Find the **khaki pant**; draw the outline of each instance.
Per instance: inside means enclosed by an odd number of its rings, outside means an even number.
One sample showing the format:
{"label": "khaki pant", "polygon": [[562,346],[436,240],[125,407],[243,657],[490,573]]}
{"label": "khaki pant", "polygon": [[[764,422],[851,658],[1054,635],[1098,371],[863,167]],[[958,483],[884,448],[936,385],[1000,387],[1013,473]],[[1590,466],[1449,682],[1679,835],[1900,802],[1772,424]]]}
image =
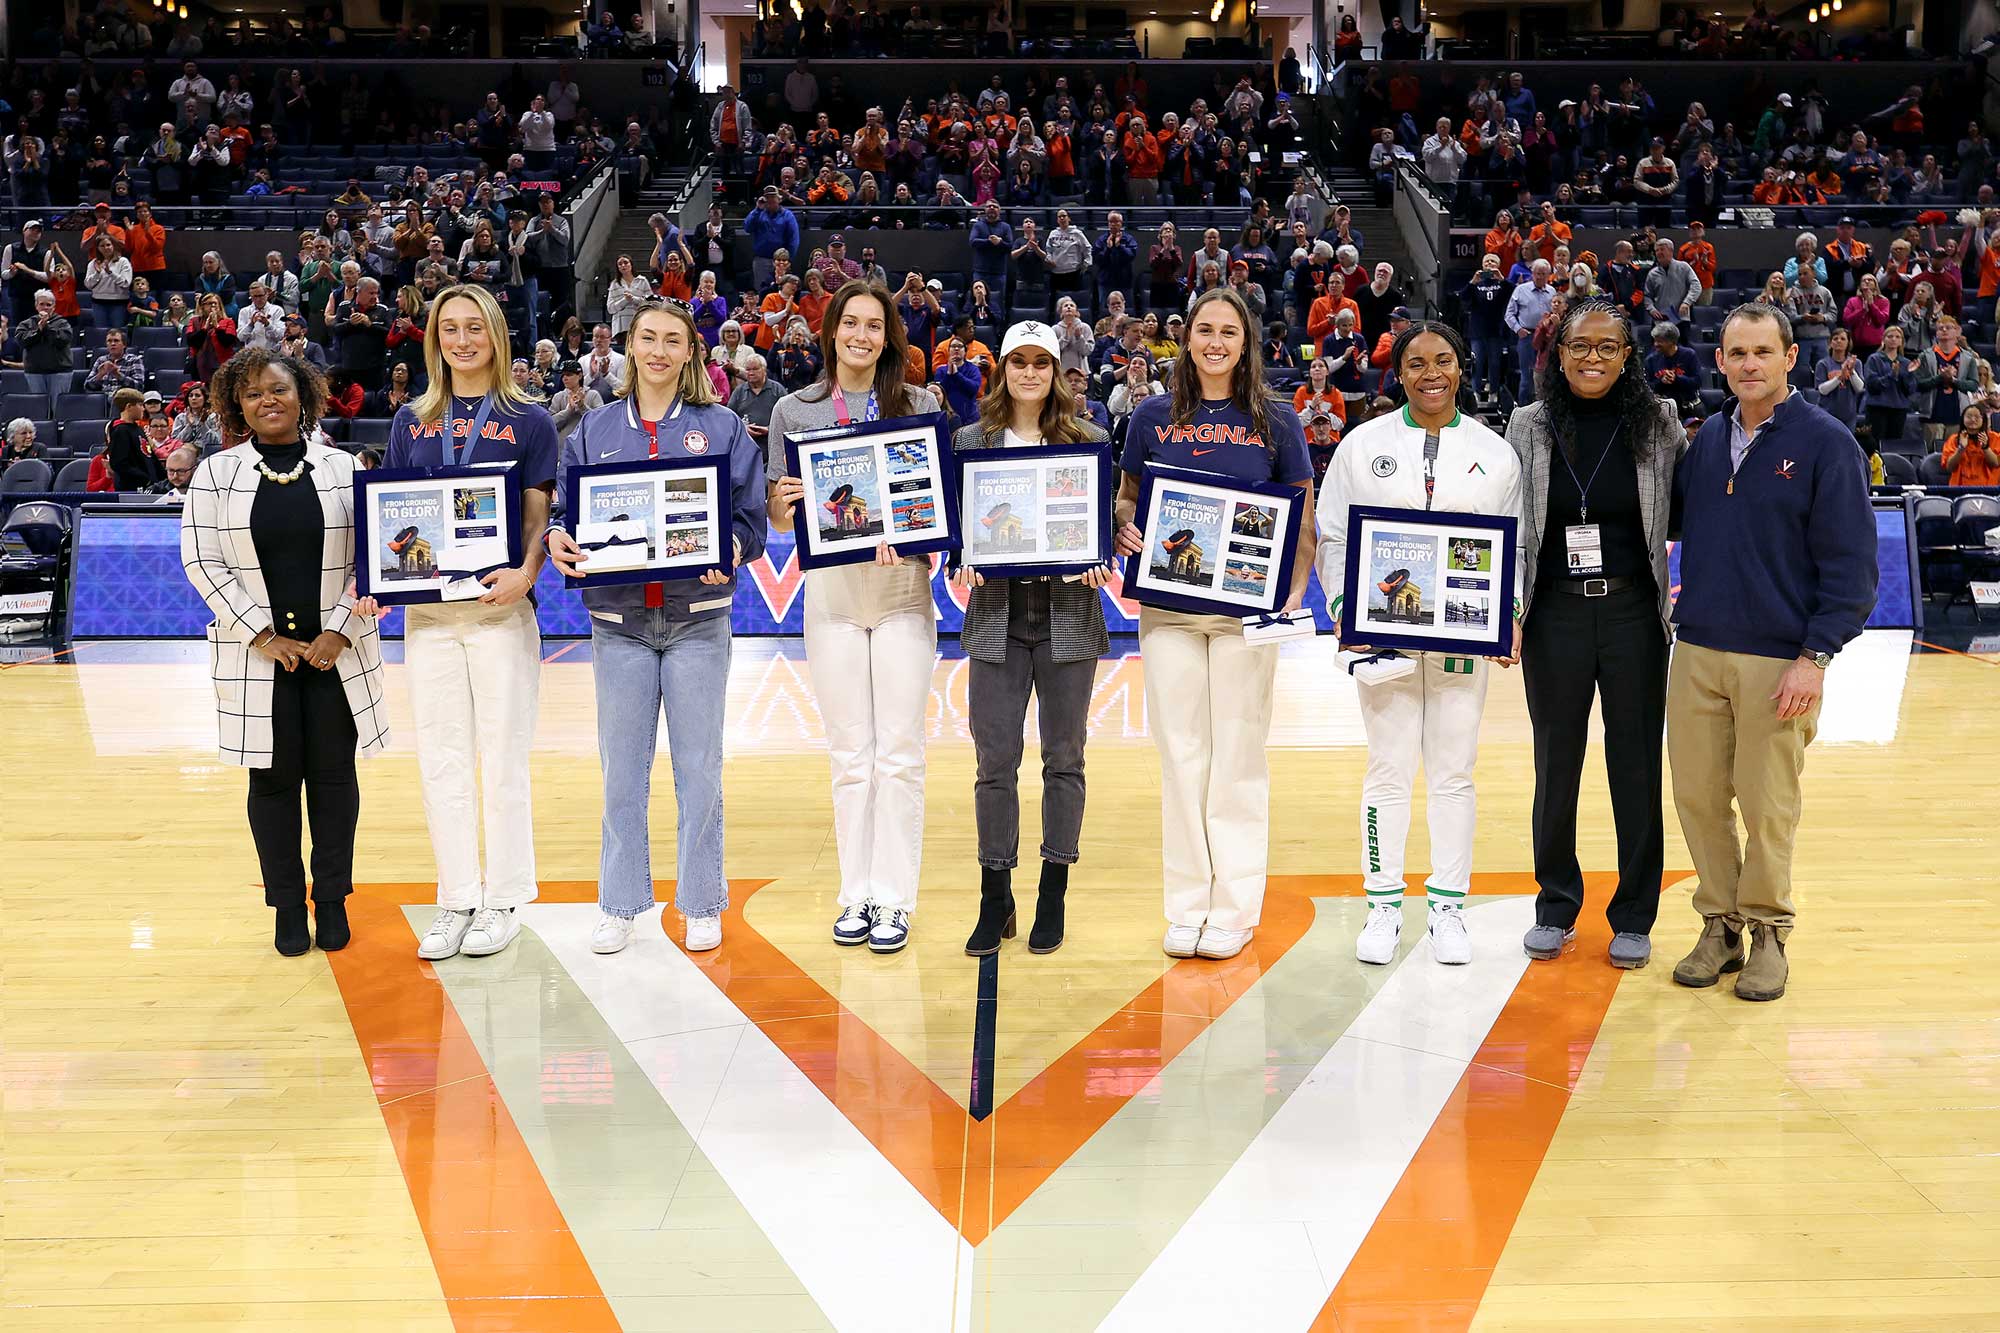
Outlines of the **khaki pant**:
{"label": "khaki pant", "polygon": [[1266,746],[1271,722],[1278,651],[1275,646],[1246,644],[1240,620],[1224,616],[1186,614],[1147,606],[1141,608],[1140,637],[1149,725],[1162,758],[1164,912],[1170,924],[1241,930],[1259,925],[1266,882],[1269,836],[1269,779]]}
{"label": "khaki pant", "polygon": [[[1704,918],[1722,916],[1737,930],[1748,924],[1767,924],[1788,934],[1795,918],[1791,899],[1791,858],[1801,807],[1800,781],[1805,751],[1816,733],[1819,703],[1805,717],[1780,721],[1772,697],[1791,660],[1716,651],[1681,642],[1673,649],[1667,703],[1667,739],[1675,803],[1699,881],[1693,905]],[[1740,844],[1735,806],[1741,809],[1747,839]]]}

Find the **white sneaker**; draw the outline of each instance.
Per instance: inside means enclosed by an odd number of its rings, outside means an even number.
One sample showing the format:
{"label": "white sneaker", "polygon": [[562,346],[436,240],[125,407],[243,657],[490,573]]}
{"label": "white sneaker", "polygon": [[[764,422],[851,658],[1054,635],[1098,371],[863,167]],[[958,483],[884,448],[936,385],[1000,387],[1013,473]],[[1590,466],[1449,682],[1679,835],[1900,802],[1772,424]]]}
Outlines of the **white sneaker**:
{"label": "white sneaker", "polygon": [[836,944],[844,946],[855,946],[866,942],[874,925],[876,909],[872,903],[863,902],[850,905],[843,909],[833,926],[833,939]]}
{"label": "white sneaker", "polygon": [[1429,909],[1429,937],[1438,963],[1449,965],[1464,965],[1470,962],[1472,956],[1468,934],[1464,923],[1462,908],[1456,904],[1446,905],[1433,901]]}
{"label": "white sneaker", "polygon": [[1386,965],[1394,961],[1400,936],[1402,913],[1400,906],[1384,903],[1372,904],[1356,945],[1356,957],[1360,962],[1376,965]]}
{"label": "white sneaker", "polygon": [[471,924],[463,938],[460,951],[467,956],[481,957],[496,954],[513,942],[520,930],[517,914],[514,909],[481,908],[474,913]]}
{"label": "white sneaker", "polygon": [[691,917],[686,918],[685,948],[690,952],[710,951],[720,946],[722,939],[722,926],[720,914],[711,916]]}
{"label": "white sneaker", "polygon": [[590,945],[594,953],[607,955],[621,952],[629,943],[636,927],[636,919],[602,912],[599,921],[593,932]]}
{"label": "white sneaker", "polygon": [[1238,954],[1250,941],[1254,932],[1250,930],[1227,930],[1206,925],[1201,930],[1196,952],[1199,957],[1216,960],[1228,959]]}
{"label": "white sneaker", "polygon": [[421,959],[436,961],[449,958],[458,954],[472,919],[474,912],[441,909],[421,939],[418,954]]}
{"label": "white sneaker", "polygon": [[1163,950],[1169,957],[1186,958],[1195,957],[1203,931],[1200,926],[1169,925],[1163,940]]}
{"label": "white sneaker", "polygon": [[878,954],[894,953],[901,950],[906,944],[909,931],[910,913],[905,909],[878,908],[868,939],[868,945],[871,951]]}

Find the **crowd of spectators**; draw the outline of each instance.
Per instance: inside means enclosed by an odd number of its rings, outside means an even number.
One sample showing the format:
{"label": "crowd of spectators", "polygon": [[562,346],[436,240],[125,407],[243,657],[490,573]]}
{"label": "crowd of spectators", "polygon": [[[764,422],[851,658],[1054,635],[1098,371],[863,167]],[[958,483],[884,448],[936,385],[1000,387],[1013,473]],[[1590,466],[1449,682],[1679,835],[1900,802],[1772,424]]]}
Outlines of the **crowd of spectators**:
{"label": "crowd of spectators", "polygon": [[1911,84],[1885,106],[1836,108],[1814,78],[1805,78],[1798,92],[1777,92],[1750,106],[1721,89],[1715,101],[1662,107],[1636,74],[1588,85],[1581,97],[1541,98],[1520,72],[1477,76],[1469,90],[1453,76],[1427,91],[1412,69],[1374,65],[1362,80],[1352,110],[1372,170],[1385,184],[1398,159],[1413,161],[1463,221],[1486,226],[1502,208],[1521,216],[1547,200],[1573,219],[1572,209],[1625,208],[1641,222],[1674,226],[1696,218],[1712,226],[1728,208],[1860,210],[1888,217],[1963,204],[1990,204],[2000,186],[2000,159],[1977,120],[1977,89],[1957,75]]}

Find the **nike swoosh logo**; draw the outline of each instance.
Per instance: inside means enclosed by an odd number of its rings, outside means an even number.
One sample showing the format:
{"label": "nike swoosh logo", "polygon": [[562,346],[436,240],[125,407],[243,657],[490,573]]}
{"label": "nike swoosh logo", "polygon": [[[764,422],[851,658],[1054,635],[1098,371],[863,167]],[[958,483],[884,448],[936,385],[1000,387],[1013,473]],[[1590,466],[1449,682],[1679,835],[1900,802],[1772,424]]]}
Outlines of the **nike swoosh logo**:
{"label": "nike swoosh logo", "polygon": [[1198,449],[1192,451],[1194,457],[1201,457],[1216,451],[1213,449]]}
{"label": "nike swoosh logo", "polygon": [[608,451],[601,451],[600,455],[600,459],[606,460],[617,457],[621,450],[610,450]]}

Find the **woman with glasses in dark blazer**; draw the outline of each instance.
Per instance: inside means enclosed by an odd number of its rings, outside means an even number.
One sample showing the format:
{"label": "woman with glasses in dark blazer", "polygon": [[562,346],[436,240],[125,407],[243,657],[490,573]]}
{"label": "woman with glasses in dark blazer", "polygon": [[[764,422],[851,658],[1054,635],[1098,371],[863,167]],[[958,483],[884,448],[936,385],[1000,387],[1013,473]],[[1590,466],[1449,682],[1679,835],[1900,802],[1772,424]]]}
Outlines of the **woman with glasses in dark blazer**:
{"label": "woman with glasses in dark blazer", "polygon": [[1646,965],[1663,871],[1662,752],[1670,640],[1666,546],[1674,469],[1686,445],[1673,405],[1654,396],[1645,378],[1631,322],[1614,303],[1594,298],[1571,305],[1556,331],[1551,356],[1537,376],[1537,401],[1514,411],[1506,433],[1522,462],[1524,574],[1518,600],[1523,621],[1522,660],[1532,731],[1536,783],[1532,824],[1538,893],[1535,924],[1523,941],[1530,958],[1555,959],[1574,936],[1585,888],[1576,852],[1577,811],[1593,700],[1600,704],[1618,851],[1619,883],[1606,912],[1614,933],[1609,960],[1620,969]]}

